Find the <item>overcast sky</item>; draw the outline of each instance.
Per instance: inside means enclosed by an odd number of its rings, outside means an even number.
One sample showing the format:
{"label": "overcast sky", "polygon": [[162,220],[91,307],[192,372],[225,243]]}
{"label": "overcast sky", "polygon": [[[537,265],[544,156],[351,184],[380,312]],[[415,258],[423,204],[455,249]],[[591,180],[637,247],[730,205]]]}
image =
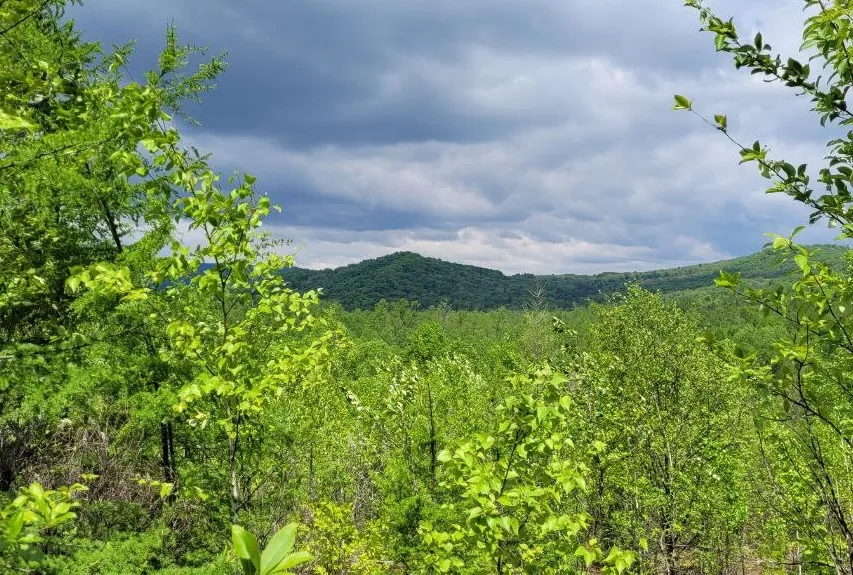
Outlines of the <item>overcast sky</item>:
{"label": "overcast sky", "polygon": [[[792,163],[819,162],[826,139],[805,102],[786,89],[734,70],[727,56],[715,53],[711,35],[699,32],[696,14],[677,0],[90,0],[70,12],[87,38],[109,44],[137,39],[134,69],[153,66],[169,20],[175,21],[181,40],[228,53],[229,69],[201,106],[190,110],[203,124],[183,130],[188,141],[213,155],[217,168],[228,174],[235,168],[258,175],[260,188],[284,208],[267,225],[276,236],[294,239],[301,267],[332,267],[401,250],[513,272],[580,273],[653,269],[752,253],[766,241],[763,232],[787,233],[807,215],[785,196],[763,194],[766,184],[752,165],[738,166],[737,149],[690,114],[671,111],[673,93],[686,94],[706,113],[728,112],[731,134],[747,143],[759,138]],[[716,0],[709,4],[722,15],[732,15],[744,34],[762,30],[766,41],[789,54],[798,48],[802,18],[802,0]],[[833,235],[816,229],[804,238],[823,241]]]}

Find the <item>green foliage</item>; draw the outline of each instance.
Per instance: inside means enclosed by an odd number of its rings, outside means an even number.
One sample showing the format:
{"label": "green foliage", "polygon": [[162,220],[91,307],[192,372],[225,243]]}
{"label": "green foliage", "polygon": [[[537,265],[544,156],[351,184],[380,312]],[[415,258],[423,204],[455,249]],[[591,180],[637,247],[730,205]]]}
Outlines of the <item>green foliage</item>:
{"label": "green foliage", "polygon": [[18,495],[0,511],[0,567],[17,572],[37,572],[40,566],[45,560],[45,556],[40,547],[45,544],[47,538],[53,539],[61,527],[66,526],[76,518],[74,510],[79,504],[72,499],[74,494],[88,489],[83,485],[78,484],[53,490],[46,490],[38,483],[33,483],[28,487],[20,489]]}
{"label": "green foliage", "polygon": [[[781,519],[793,541],[794,561],[816,573],[849,573],[853,568],[853,533],[850,529],[850,450],[848,423],[852,405],[848,387],[851,348],[847,312],[851,290],[849,268],[819,261],[814,250],[793,242],[802,225],[789,238],[772,235],[772,248],[791,261],[797,277],[775,289],[745,288],[738,274],[721,274],[716,284],[732,290],[756,304],[764,313],[777,315],[788,324],[791,334],[774,340],[769,357],[718,345],[718,350],[731,361],[733,377],[752,383],[761,394],[757,422],[760,452],[767,475],[769,505],[783,509]],[[802,49],[812,53],[808,63],[774,54],[759,32],[751,42],[742,40],[732,20],[723,20],[697,0],[689,0],[687,4],[697,10],[705,30],[714,34],[716,50],[732,54],[735,66],[808,95],[821,125],[847,126],[853,122],[845,97],[853,81],[848,48],[853,4],[845,0],[830,3],[806,0]],[[772,159],[768,148],[757,141],[749,147],[731,138],[724,124],[718,128],[740,149],[741,162],[755,162],[761,175],[774,182],[767,193],[783,193],[811,209],[810,224],[823,220],[840,231],[838,240],[853,238],[853,202],[849,189],[853,180],[851,134],[827,141],[827,166],[820,169],[816,178],[826,192],[816,196],[807,165]],[[811,65],[825,73],[814,78]]]}
{"label": "green foliage", "polygon": [[480,434],[452,451],[443,451],[439,459],[446,464],[446,477],[441,485],[458,493],[456,501],[446,505],[452,522],[445,529],[426,521],[422,526],[423,540],[434,550],[425,559],[426,565],[439,572],[472,573],[564,573],[574,564],[574,572],[581,572],[578,556],[586,566],[598,561],[605,565],[604,572],[620,573],[633,563],[633,554],[614,549],[605,556],[594,539],[584,544],[581,533],[589,524],[589,514],[578,510],[578,492],[585,491],[587,470],[581,451],[567,434],[566,427],[571,401],[565,393],[567,380],[563,375],[544,368],[512,380],[513,395],[507,396],[499,408],[498,426],[494,434]]}
{"label": "green foliage", "polygon": [[297,527],[296,523],[290,523],[277,532],[261,552],[254,536],[239,525],[232,525],[232,539],[234,551],[240,561],[244,575],[285,575],[292,574],[291,569],[312,560],[313,556],[306,552],[291,552],[295,541]]}
{"label": "green foliage", "polygon": [[742,287],[736,277],[721,278],[719,283],[755,302],[768,314],[776,314],[788,320],[792,327],[791,335],[775,340],[770,358],[762,362],[753,354],[728,352],[734,376],[748,381],[762,392],[764,400],[761,404],[763,418],[758,428],[766,468],[772,481],[772,496],[776,503],[786,509],[789,529],[796,530],[801,561],[820,569],[822,565],[846,563],[837,550],[849,548],[847,519],[853,511],[846,496],[852,452],[848,439],[851,404],[846,381],[853,367],[850,363],[850,345],[846,334],[850,328],[846,315],[853,291],[849,272],[835,270],[813,258],[813,252],[786,238],[775,236],[774,243],[780,251],[788,253],[800,270],[800,276],[788,286],[773,290]]}
{"label": "green foliage", "polygon": [[49,558],[44,572],[66,575],[144,575],[152,573],[159,575],[234,575],[233,562],[223,553],[201,567],[178,566],[172,563],[169,556],[163,551],[167,547],[168,534],[165,528],[156,528],[143,533],[113,534],[107,541],[75,538],[73,552],[66,555],[54,555]]}
{"label": "green foliage", "polygon": [[[189,191],[174,202],[175,217],[188,223],[190,229],[202,231],[207,241],[192,251],[173,241],[171,256],[160,259],[140,277],[134,278],[132,268],[104,262],[75,270],[66,285],[73,293],[83,286],[102,298],[118,298],[117,311],[140,317],[149,330],[164,334],[165,344],[155,352],[166,365],[179,367],[186,377],[173,410],[178,414],[186,414],[190,425],[203,429],[212,424],[224,438],[223,457],[229,471],[228,488],[232,521],[236,521],[258,487],[247,483],[253,465],[243,444],[260,441],[266,425],[259,419],[272,402],[296,385],[308,385],[313,374],[322,368],[328,356],[327,342],[335,335],[330,331],[312,339],[310,332],[323,322],[311,312],[318,302],[317,292],[301,294],[287,288],[278,271],[293,264],[292,258],[273,255],[260,258],[266,236],[256,231],[272,208],[267,196],[256,197],[253,189],[254,177],[248,175],[228,193],[217,187],[218,176],[199,159],[190,157],[167,139],[147,142],[154,164],[169,164],[175,168],[169,179],[172,185],[185,187]],[[199,272],[203,262],[214,264]]]}
{"label": "green foliage", "polygon": [[[437,352],[433,346],[420,347],[432,351],[421,356],[422,362],[407,362],[398,354],[386,352],[364,360],[358,344],[351,351],[356,356],[360,369],[347,368],[349,374],[365,369],[360,377],[345,380],[344,392],[355,419],[360,454],[370,471],[371,482],[378,493],[372,503],[363,504],[374,508],[388,528],[388,535],[394,542],[398,554],[392,559],[407,564],[416,561],[420,543],[417,534],[418,524],[431,507],[438,480],[438,454],[443,449],[482,429],[484,414],[491,414],[497,397],[505,386],[481,376],[469,356],[449,351],[427,360],[422,359]],[[435,335],[441,332],[435,325],[425,324],[427,328],[418,333]],[[443,337],[416,337],[416,343],[442,341]],[[413,339],[406,345],[411,351]]]}
{"label": "green foliage", "polygon": [[[328,299],[339,303],[346,309],[371,310],[405,298],[425,309],[445,307],[457,310],[491,310],[499,308],[522,309],[539,286],[543,287],[545,305],[553,309],[571,309],[622,291],[626,283],[635,283],[651,291],[659,290],[666,293],[701,288],[710,285],[722,269],[739,273],[756,281],[765,282],[782,277],[792,269],[791,265],[777,266],[778,260],[772,252],[764,250],[748,256],[718,262],[645,272],[614,273],[610,272],[593,275],[566,274],[550,275],[517,274],[509,276],[495,270],[453,263],[408,252],[401,252],[334,269],[318,270],[291,268],[284,272],[285,278],[297,289],[321,288]],[[834,262],[840,260],[844,248],[827,246],[822,257]]]}
{"label": "green foliage", "polygon": [[[589,500],[594,510],[596,536],[633,549],[665,572],[691,561],[699,562],[698,550],[714,548],[716,561],[727,556],[727,535],[741,531],[748,512],[745,489],[748,479],[748,414],[744,407],[752,403],[746,389],[726,380],[722,363],[697,340],[699,329],[696,317],[683,312],[662,297],[634,286],[610,305],[596,308],[597,319],[578,361],[585,385],[581,386],[575,419],[578,436],[590,441],[604,441],[609,449],[594,457],[591,465],[594,484]],[[658,543],[649,553],[643,553],[644,539]]]}
{"label": "green foliage", "polygon": [[441,325],[431,322],[420,324],[407,339],[406,354],[409,359],[422,364],[443,355],[447,353],[449,346],[446,335]]}
{"label": "green foliage", "polygon": [[[106,53],[81,38],[59,0],[0,0],[0,435],[0,570],[14,572],[89,574],[299,573],[685,573],[778,572],[781,564],[810,573],[853,573],[851,404],[853,276],[844,246],[802,246],[776,235],[767,250],[737,260],[632,274],[513,276],[402,252],[336,270],[302,271],[262,229],[274,207],[249,173],[222,183],[206,158],[184,144],[172,118],[211,88],[225,61],[216,57],[187,72],[199,48],[181,45],[170,26],[156,67],[139,83],[124,77],[131,45]],[[761,35],[742,43],[733,25],[691,0],[719,50],[734,55],[735,65],[808,94],[823,125],[853,123],[845,99],[853,74],[847,59],[853,3],[808,0],[803,42],[828,73],[814,80],[809,64],[774,56]],[[774,160],[761,142],[739,146],[743,162],[754,162],[773,185],[840,230],[843,240],[853,236],[851,135],[828,141],[828,165],[816,177],[827,193],[815,194],[807,167]],[[716,113],[706,124],[730,139],[728,116]],[[679,94],[673,107],[698,115],[699,103]],[[297,520],[306,525],[305,551],[293,552]],[[203,238],[195,247],[177,242],[179,228]],[[88,487],[44,488],[72,482],[86,476]],[[733,293],[706,290],[722,268],[716,283]],[[320,287],[337,303],[320,303]]]}
{"label": "green foliage", "polygon": [[383,535],[380,523],[374,519],[360,528],[355,525],[353,518],[353,509],[351,504],[337,504],[330,502],[323,502],[312,507],[311,538],[308,545],[312,552],[317,558],[313,571],[318,575],[330,575],[338,573],[346,573],[354,575],[376,575],[397,572],[390,561],[385,557],[387,552],[383,542]]}

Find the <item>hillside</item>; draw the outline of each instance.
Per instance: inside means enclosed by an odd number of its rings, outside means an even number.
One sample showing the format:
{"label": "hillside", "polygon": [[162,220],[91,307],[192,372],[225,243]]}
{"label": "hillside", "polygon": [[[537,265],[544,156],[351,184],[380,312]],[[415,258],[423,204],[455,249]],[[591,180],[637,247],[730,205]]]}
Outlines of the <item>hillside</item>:
{"label": "hillside", "polygon": [[[529,291],[539,285],[543,285],[550,306],[554,308],[570,308],[620,290],[628,282],[636,282],[648,289],[666,292],[683,291],[711,285],[722,269],[741,273],[742,277],[758,282],[779,278],[791,270],[791,264],[779,267],[777,255],[765,250],[746,256],[717,262],[644,272],[544,275],[524,274],[506,275],[497,270],[449,262],[409,252],[399,252],[333,269],[315,270],[294,267],[284,272],[289,283],[299,290],[323,288],[326,299],[339,302],[346,309],[371,309],[380,299],[395,300],[402,298],[418,301],[424,309],[446,300],[454,309],[491,309],[500,307],[519,308],[529,299]],[[846,249],[833,245],[820,246],[823,258],[829,261],[839,261]]]}

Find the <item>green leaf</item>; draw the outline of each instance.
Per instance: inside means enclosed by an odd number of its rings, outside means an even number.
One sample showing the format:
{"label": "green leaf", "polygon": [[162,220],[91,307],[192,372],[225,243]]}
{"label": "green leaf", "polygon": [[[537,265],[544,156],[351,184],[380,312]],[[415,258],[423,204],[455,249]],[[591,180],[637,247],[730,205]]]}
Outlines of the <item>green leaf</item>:
{"label": "green leaf", "polygon": [[309,562],[314,559],[313,555],[304,551],[296,552],[286,557],[280,565],[274,570],[270,572],[271,575],[280,574],[293,567]]}
{"label": "green leaf", "polygon": [[790,244],[789,239],[781,236],[774,236],[772,244],[773,248],[777,250],[784,248]]}
{"label": "green leaf", "polygon": [[40,501],[44,495],[44,491],[42,486],[38,482],[34,482],[29,486],[29,491],[31,495],[35,501]]}
{"label": "green leaf", "polygon": [[68,290],[72,293],[76,292],[79,288],[81,283],[80,278],[75,276],[70,276],[66,281],[66,286]]}
{"label": "green leaf", "polygon": [[810,268],[809,259],[807,255],[799,254],[794,256],[794,260],[797,266],[800,268],[804,275],[808,275],[810,272]]}
{"label": "green leaf", "polygon": [[262,553],[260,563],[260,570],[262,574],[268,573],[280,564],[290,551],[294,544],[297,527],[296,523],[290,523],[278,531],[270,541]]}
{"label": "green leaf", "polygon": [[575,551],[574,555],[582,558],[586,566],[589,567],[592,563],[595,558],[595,553],[584,546],[580,545]]}
{"label": "green leaf", "polygon": [[260,571],[260,555],[257,542],[254,536],[239,525],[232,525],[232,541],[236,555],[241,561],[245,575],[257,575]]}
{"label": "green leaf", "polygon": [[740,273],[730,273],[721,269],[719,278],[715,279],[715,284],[719,287],[728,287],[732,288],[738,286],[740,279]]}
{"label": "green leaf", "polygon": [[675,110],[692,110],[692,104],[689,99],[682,95],[674,95],[675,104],[673,108]]}
{"label": "green leaf", "polygon": [[8,540],[12,541],[16,540],[18,535],[23,527],[24,521],[23,513],[19,512],[12,516],[12,518],[7,522],[6,531],[6,535]]}
{"label": "green leaf", "polygon": [[174,483],[163,482],[160,486],[160,497],[165,498],[169,496],[172,492],[174,488]]}

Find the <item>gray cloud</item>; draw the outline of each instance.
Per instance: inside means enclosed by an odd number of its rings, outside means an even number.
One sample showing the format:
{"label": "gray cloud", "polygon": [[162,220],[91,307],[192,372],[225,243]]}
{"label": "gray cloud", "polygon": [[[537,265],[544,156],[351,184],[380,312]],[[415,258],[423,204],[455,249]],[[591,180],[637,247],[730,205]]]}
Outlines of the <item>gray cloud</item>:
{"label": "gray cloud", "polygon": [[[786,232],[806,215],[787,198],[762,194],[765,183],[751,166],[737,167],[737,150],[693,116],[670,112],[672,93],[688,93],[705,113],[728,112],[732,135],[747,142],[765,137],[774,149],[800,161],[818,161],[822,155],[820,129],[789,91],[734,71],[725,55],[715,54],[710,36],[699,34],[695,13],[670,0],[631,2],[624,0],[439,1],[353,0],[249,0],[238,7],[223,0],[165,0],[146,2],[91,0],[74,14],[88,36],[109,42],[138,37],[140,61],[153,58],[168,18],[173,16],[184,39],[230,53],[231,68],[201,109],[194,110],[204,127],[185,130],[188,141],[212,153],[224,172],[235,166],[260,176],[262,186],[285,210],[270,222],[270,229],[301,244],[300,264],[313,266],[338,265],[400,249],[512,271],[571,272],[655,268],[748,253],[764,243],[763,231]],[[733,14],[745,33],[761,27],[786,53],[796,49],[801,3],[796,0],[757,0],[748,4],[728,0],[712,3],[723,14]],[[830,236],[819,230],[809,236],[821,241]]]}

